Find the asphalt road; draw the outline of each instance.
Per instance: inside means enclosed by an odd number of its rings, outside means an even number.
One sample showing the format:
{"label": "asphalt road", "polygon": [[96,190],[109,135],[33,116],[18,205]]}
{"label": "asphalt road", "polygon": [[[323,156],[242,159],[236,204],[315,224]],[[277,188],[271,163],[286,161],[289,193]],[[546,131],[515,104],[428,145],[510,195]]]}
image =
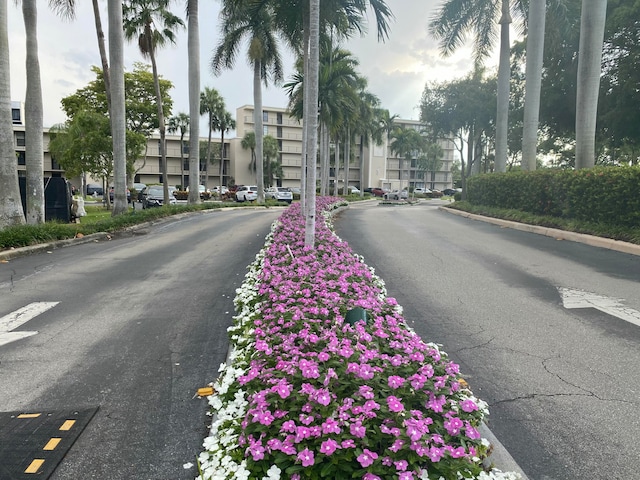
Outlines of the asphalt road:
{"label": "asphalt road", "polygon": [[[638,464],[640,457],[640,420],[637,413],[640,406],[640,326],[618,318],[626,314],[629,320],[640,319],[640,257],[509,229],[448,214],[437,209],[438,200],[410,207],[384,207],[372,202],[357,204],[340,213],[334,224],[338,233],[387,284],[388,294],[398,299],[408,321],[425,340],[440,343],[460,367],[475,394],[490,404],[489,427],[531,479],[639,479]],[[572,295],[574,305],[596,305],[601,308],[565,308],[561,292]]]}
{"label": "asphalt road", "polygon": [[205,399],[193,399],[195,391],[215,378],[228,350],[227,327],[232,323],[234,290],[242,283],[247,268],[263,245],[271,224],[281,212],[277,209],[263,210],[243,209],[185,216],[139,230],[135,235],[121,236],[12,259],[0,265],[0,317],[37,302],[60,302],[13,331],[34,331],[39,333],[0,345],[0,412],[42,412],[100,408],[50,478],[56,480],[193,479],[198,472],[182,468],[185,462],[194,462],[208,429]]}

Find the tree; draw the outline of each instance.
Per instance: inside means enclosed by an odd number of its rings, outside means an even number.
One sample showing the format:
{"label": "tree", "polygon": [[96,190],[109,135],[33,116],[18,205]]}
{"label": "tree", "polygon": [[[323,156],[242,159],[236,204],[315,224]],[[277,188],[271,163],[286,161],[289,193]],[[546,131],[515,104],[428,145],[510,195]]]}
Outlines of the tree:
{"label": "tree", "polygon": [[[200,110],[200,50],[198,4],[198,0],[187,0],[188,30],[188,49],[189,101],[189,115],[191,119],[199,118]],[[189,179],[198,178],[199,166],[199,121],[192,121],[190,125],[189,172]],[[191,189],[188,200],[190,204],[195,204],[200,202],[199,190]]]}
{"label": "tree", "polygon": [[159,83],[159,78],[156,60],[156,50],[168,42],[175,43],[175,31],[179,28],[184,27],[184,22],[168,10],[169,0],[128,0],[123,4],[124,32],[125,38],[130,41],[136,37],[141,54],[146,58],[149,58],[151,62],[156,94],[156,103],[158,111],[158,128],[160,135],[160,145],[163,181],[164,197],[165,204],[169,204],[165,131],[165,126],[162,96]]}
{"label": "tree", "polygon": [[318,85],[319,43],[320,34],[319,29],[319,18],[320,0],[309,0],[310,4],[308,70],[307,81],[303,84],[306,91],[304,96],[305,102],[310,106],[304,119],[304,123],[308,128],[306,151],[307,163],[306,195],[305,230],[305,247],[313,249],[315,245],[316,185],[317,126],[318,122],[316,108],[318,104]]}
{"label": "tree", "polygon": [[[492,28],[497,17],[500,28],[500,58],[499,62],[495,135],[496,139],[495,152],[496,171],[502,172],[506,170],[509,96],[509,52],[510,48],[509,31],[512,20],[509,0],[477,0],[471,4],[454,0],[446,0],[430,23],[429,28],[433,36],[440,41],[440,45],[443,55],[450,55],[462,44],[467,34],[472,33],[474,37],[474,53],[476,66],[481,65],[483,60],[487,57],[493,47],[495,34]],[[518,17],[522,17],[522,2],[516,2],[514,10]]]}
{"label": "tree", "polygon": [[278,142],[276,138],[270,135],[265,135],[263,139],[264,153],[264,184],[267,186],[273,186],[274,178],[282,178],[283,174],[282,166],[278,160],[278,152],[279,154]]}
{"label": "tree", "polygon": [[[78,113],[63,125],[57,125],[51,128],[51,137],[49,148],[52,155],[69,176],[75,176],[85,172],[102,179],[106,183],[114,172],[114,155],[113,140],[111,134],[111,124],[108,118],[98,112],[87,110]],[[144,134],[128,131],[125,140],[126,161],[129,169],[133,169],[133,163],[143,151],[146,144],[146,139]]]}
{"label": "tree", "polygon": [[604,33],[606,18],[606,0],[583,0],[582,5],[577,83],[576,114],[576,157],[575,164],[576,168],[586,168],[593,167],[595,163],[595,141],[596,125]]}
{"label": "tree", "polygon": [[181,112],[176,115],[169,118],[167,130],[170,133],[180,132],[181,166],[181,187],[184,191],[185,187],[184,176],[184,137],[190,125],[190,117],[185,113]]}
{"label": "tree", "polygon": [[391,151],[397,154],[400,161],[400,185],[402,190],[402,170],[403,162],[409,161],[407,168],[407,192],[410,188],[410,181],[408,173],[411,159],[420,155],[424,148],[425,140],[419,132],[412,128],[406,128],[399,126],[393,130],[391,135],[393,140],[390,147]]}
{"label": "tree", "polygon": [[[425,142],[423,149],[422,154],[418,156],[416,163],[417,168],[417,172],[424,176],[427,172],[431,172],[433,174],[441,169],[443,162],[444,151],[439,144],[431,142]],[[425,179],[425,184],[429,181]]]}
{"label": "tree", "polygon": [[219,128],[221,133],[220,152],[220,163],[219,167],[220,185],[220,192],[222,192],[222,187],[225,183],[223,178],[224,172],[224,140],[225,134],[232,130],[236,128],[236,122],[232,117],[231,113],[227,111],[223,107],[223,111],[219,114]]}
{"label": "tree", "polygon": [[528,170],[536,170],[536,158],[539,118],[544,46],[544,37],[546,10],[546,0],[530,0],[528,18],[528,30],[526,48],[526,70],[525,74],[526,82],[522,144],[522,168]]}
{"label": "tree", "polygon": [[220,15],[222,20],[222,38],[215,51],[211,64],[214,74],[218,75],[223,68],[233,68],[241,40],[247,39],[249,43],[247,58],[253,69],[254,119],[254,129],[256,137],[258,202],[264,202],[263,165],[262,166],[263,145],[262,83],[268,84],[270,79],[279,84],[283,77],[282,65],[276,33],[276,25],[271,11],[268,5],[263,6],[260,2],[245,0],[236,1],[230,0],[224,0]]}
{"label": "tree", "polygon": [[7,20],[8,16],[7,7],[7,0],[0,0],[0,192],[0,230],[14,225],[25,224],[25,219],[19,189],[11,112],[10,85],[10,67]]}
{"label": "tree", "polygon": [[218,91],[214,88],[205,87],[204,91],[200,95],[200,115],[206,114],[208,119],[208,138],[206,154],[205,173],[205,178],[204,183],[200,178],[198,182],[206,185],[206,179],[208,176],[208,166],[211,161],[211,144],[212,132],[219,129],[219,124],[218,115],[222,107],[224,109],[224,102]]}
{"label": "tree", "polygon": [[251,158],[249,166],[250,170],[255,172],[257,169],[255,148],[256,150],[256,137],[255,132],[251,131],[247,131],[241,141],[241,147],[246,150],[249,149],[251,152]]}

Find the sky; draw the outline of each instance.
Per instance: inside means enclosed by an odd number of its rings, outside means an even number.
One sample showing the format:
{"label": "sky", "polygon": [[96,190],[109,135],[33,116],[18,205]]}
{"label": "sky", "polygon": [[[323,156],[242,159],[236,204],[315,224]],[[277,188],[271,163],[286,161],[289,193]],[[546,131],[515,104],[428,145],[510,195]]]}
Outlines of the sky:
{"label": "sky", "polygon": [[[368,90],[380,99],[382,107],[404,119],[419,119],[418,105],[426,83],[433,81],[445,81],[466,76],[473,67],[469,48],[462,48],[452,57],[444,58],[440,55],[437,43],[428,33],[428,23],[441,2],[437,0],[385,0],[395,17],[390,24],[390,36],[384,43],[378,43],[373,12],[369,10],[367,19],[368,31],[365,36],[350,39],[341,46],[351,52],[360,61],[359,73],[368,79]],[[63,20],[53,14],[44,2],[39,2],[38,21],[38,40],[44,108],[44,126],[48,127],[67,120],[60,106],[61,99],[84,87],[95,78],[90,66],[100,66],[100,61],[91,2],[77,2],[76,20]],[[200,2],[199,14],[201,53],[201,89],[212,87],[218,90],[224,99],[228,110],[234,115],[238,107],[253,103],[252,71],[247,62],[244,48],[238,56],[235,67],[216,77],[211,73],[210,64],[213,50],[220,40],[219,29],[219,0]],[[157,64],[160,75],[173,83],[174,87],[170,92],[174,104],[172,113],[188,112],[188,92],[187,29],[179,33],[175,45],[170,44],[158,52]],[[10,1],[8,12],[12,101],[24,101],[26,86],[24,25],[20,8]],[[282,87],[272,86],[263,89],[263,106],[286,108],[288,100]],[[135,43],[125,43],[125,70],[131,71],[135,62],[144,61]],[[286,82],[293,73],[294,58],[284,45],[282,51]],[[103,28],[108,39],[108,19],[105,2],[100,2]],[[184,17],[184,0],[172,4],[172,13]],[[201,116],[200,127],[201,135],[206,136],[206,118]]]}

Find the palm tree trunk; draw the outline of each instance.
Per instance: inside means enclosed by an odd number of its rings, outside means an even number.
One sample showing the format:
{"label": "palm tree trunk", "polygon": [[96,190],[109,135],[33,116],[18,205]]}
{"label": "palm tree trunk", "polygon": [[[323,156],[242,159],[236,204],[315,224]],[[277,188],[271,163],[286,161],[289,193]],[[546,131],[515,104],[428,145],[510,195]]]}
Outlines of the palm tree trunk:
{"label": "palm tree trunk", "polygon": [[221,131],[220,154],[219,177],[219,193],[222,194],[223,176],[224,154],[224,129],[225,131],[224,127]]}
{"label": "palm tree trunk", "polygon": [[10,60],[9,56],[7,0],[0,0],[0,192],[0,230],[13,225],[25,224],[25,219],[19,189],[11,111],[10,86]]}
{"label": "palm tree trunk", "polygon": [[261,77],[261,62],[257,59],[254,63],[254,77],[253,81],[254,95],[254,120],[255,128],[256,150],[256,169],[258,193],[258,203],[264,203],[264,176],[263,143],[263,123]]}
{"label": "palm tree trunk", "polygon": [[23,0],[22,7],[26,38],[26,75],[27,83],[25,103],[25,133],[26,147],[25,151],[26,179],[26,220],[28,224],[35,225],[45,223],[45,210],[43,172],[43,113],[41,80],[38,53],[37,30],[37,9],[36,0]]}
{"label": "palm tree trunk", "polygon": [[[200,106],[200,51],[199,30],[198,7],[198,0],[188,0],[188,69],[189,77],[188,81],[189,95],[190,134],[189,139],[189,174],[190,184],[192,179],[197,179],[199,174],[199,128]],[[192,204],[196,204],[200,202],[199,192],[198,189],[190,188],[188,203]]]}
{"label": "palm tree trunk", "polygon": [[347,127],[347,137],[345,141],[344,163],[345,165],[345,183],[343,192],[344,196],[348,194],[348,186],[350,171],[350,142],[351,138],[350,127]]}
{"label": "palm tree trunk", "polygon": [[360,194],[359,194],[362,198],[364,195],[364,166],[365,164],[363,156],[364,154],[364,145],[363,147],[364,140],[364,136],[361,135],[360,148],[360,166],[359,175],[360,179],[359,180],[360,184],[359,186]]}
{"label": "palm tree trunk", "polygon": [[317,131],[318,79],[319,47],[319,8],[320,0],[310,0],[310,17],[309,74],[307,80],[309,91],[306,97],[309,101],[310,108],[305,123],[309,125],[307,143],[307,165],[308,169],[307,186],[307,211],[305,221],[305,246],[313,249],[315,245],[315,221],[316,199],[315,190],[317,143]]}
{"label": "palm tree trunk", "polygon": [[528,17],[529,23],[526,48],[526,66],[525,75],[526,83],[523,128],[522,149],[522,169],[532,171],[537,167],[536,160],[541,84],[542,70],[543,66],[544,38],[546,10],[546,0],[530,0]]}
{"label": "palm tree trunk", "polygon": [[108,108],[108,111],[111,112],[111,93],[110,88],[109,67],[105,44],[105,38],[104,31],[102,27],[99,5],[98,4],[98,0],[92,0],[94,16],[94,20],[96,31],[100,55],[103,71],[103,80],[105,85],[105,89]]}
{"label": "palm tree trunk", "polygon": [[500,49],[498,79],[497,96],[496,133],[495,162],[495,172],[505,172],[508,151],[507,147],[508,133],[508,120],[510,80],[510,45],[509,26],[512,21],[509,12],[509,0],[502,0],[502,16],[500,20]]}
{"label": "palm tree trunk", "polygon": [[[152,67],[158,114],[158,128],[160,136],[160,148],[163,190],[164,205],[169,205],[169,197],[168,178],[167,167],[166,144],[166,133],[162,94],[160,88],[159,76],[157,68],[157,64],[155,54],[155,49],[152,43],[150,41],[148,51]],[[146,38],[152,38],[152,33],[150,32],[145,33]]]}
{"label": "palm tree trunk", "polygon": [[112,212],[113,216],[123,213],[127,210],[126,185],[126,146],[125,105],[123,35],[122,0],[108,0],[109,32],[109,50],[111,69],[111,90],[112,112],[111,124],[113,144],[114,178],[114,207]]}
{"label": "palm tree trunk", "polygon": [[[209,122],[208,123],[209,128],[208,129],[208,137],[206,157],[205,166],[205,172],[207,172],[208,165],[211,160],[211,145],[213,125],[213,113],[209,111],[208,118]],[[198,178],[198,184],[204,183],[203,182],[201,173]]]}
{"label": "palm tree trunk", "polygon": [[576,149],[575,168],[589,168],[595,165],[595,137],[603,42],[606,17],[607,0],[582,0],[582,6],[578,64],[576,110]]}
{"label": "palm tree trunk", "polygon": [[335,147],[335,172],[334,191],[334,195],[339,195],[339,183],[338,181],[340,177],[340,144],[338,135],[336,136]]}

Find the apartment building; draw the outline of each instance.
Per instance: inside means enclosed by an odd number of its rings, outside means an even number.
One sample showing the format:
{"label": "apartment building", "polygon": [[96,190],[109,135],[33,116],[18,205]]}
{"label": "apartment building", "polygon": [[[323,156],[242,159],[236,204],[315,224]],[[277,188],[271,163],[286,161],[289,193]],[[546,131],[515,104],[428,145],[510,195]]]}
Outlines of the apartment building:
{"label": "apartment building", "polygon": [[[381,145],[371,144],[360,147],[358,138],[352,148],[349,169],[348,185],[361,188],[376,187],[392,189],[417,188],[444,189],[452,186],[451,168],[454,158],[454,146],[452,140],[444,139],[439,142],[444,154],[441,166],[436,172],[419,172],[416,159],[398,159],[392,151],[387,137]],[[223,161],[223,170],[220,176],[220,138],[212,138],[211,155],[215,163],[200,162],[200,178],[196,181],[210,188],[216,185],[254,184],[258,181],[251,160],[251,148],[242,148],[242,141],[247,132],[254,131],[253,105],[244,105],[236,109],[236,136],[225,139],[222,151]],[[278,161],[282,167],[282,177],[273,179],[275,186],[299,187],[301,182],[302,136],[302,122],[290,116],[285,108],[263,107],[263,134],[274,137],[278,145]],[[183,140],[177,135],[166,135],[167,174],[169,184],[186,186],[193,183],[189,177],[189,140],[187,135]],[[154,135],[149,140],[145,154],[135,162],[135,173],[133,181],[149,184],[162,183],[161,153],[159,135]],[[22,103],[12,102],[12,114],[14,122],[14,137],[19,175],[25,175],[25,134]],[[343,145],[332,145],[330,173],[330,184],[342,188],[345,180]],[[49,129],[44,129],[44,177],[63,177],[64,171],[48,151],[49,141]],[[419,122],[411,120],[396,120],[397,125],[420,130]],[[207,138],[201,138],[201,158],[205,157]],[[339,167],[335,167],[335,148],[340,148]],[[85,183],[101,183],[101,179],[88,178]],[[79,186],[82,179],[72,177],[71,182]]]}

